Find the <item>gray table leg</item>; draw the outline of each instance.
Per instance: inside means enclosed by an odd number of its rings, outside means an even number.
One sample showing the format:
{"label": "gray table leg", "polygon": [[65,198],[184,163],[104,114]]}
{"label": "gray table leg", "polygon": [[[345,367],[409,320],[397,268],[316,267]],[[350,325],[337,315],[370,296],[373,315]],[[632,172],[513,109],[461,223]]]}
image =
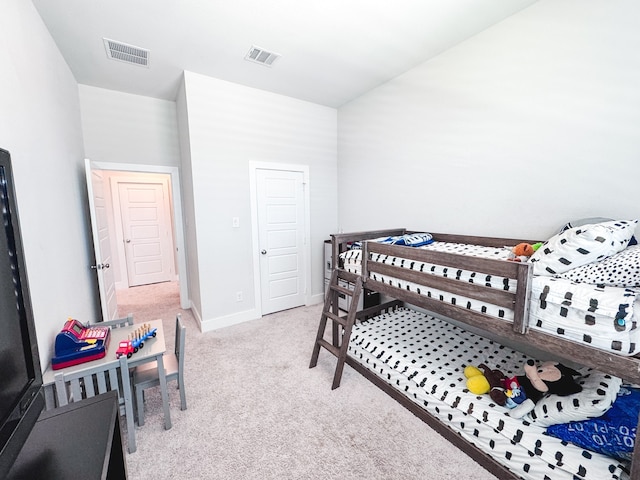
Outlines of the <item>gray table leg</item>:
{"label": "gray table leg", "polygon": [[170,415],[170,410],[167,385],[165,368],[164,367],[162,355],[160,355],[157,360],[157,366],[161,393],[164,412],[165,422],[165,429],[167,430],[171,428],[172,426]]}

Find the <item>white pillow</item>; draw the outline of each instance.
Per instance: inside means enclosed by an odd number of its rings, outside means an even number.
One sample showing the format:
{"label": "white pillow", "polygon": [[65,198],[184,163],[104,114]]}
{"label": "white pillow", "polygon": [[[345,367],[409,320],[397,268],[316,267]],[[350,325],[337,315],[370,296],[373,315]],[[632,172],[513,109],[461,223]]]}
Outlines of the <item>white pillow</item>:
{"label": "white pillow", "polygon": [[600,285],[629,288],[630,287],[640,287],[640,245],[635,245],[629,247],[614,255],[601,261],[581,266],[570,270],[559,275],[561,277],[577,283],[586,283],[596,285]]}
{"label": "white pillow", "polygon": [[576,378],[576,382],[582,386],[582,391],[568,396],[548,395],[537,402],[534,409],[523,419],[542,427],[573,421],[581,421],[602,416],[612,405],[622,384],[622,379],[588,368],[578,369],[583,376]]}
{"label": "white pillow", "polygon": [[555,235],[548,240],[534,253],[530,259],[534,266],[534,274],[539,275],[556,276],[574,268],[604,259],[617,253],[626,248],[635,230],[637,220],[623,220],[592,224],[571,228]]}

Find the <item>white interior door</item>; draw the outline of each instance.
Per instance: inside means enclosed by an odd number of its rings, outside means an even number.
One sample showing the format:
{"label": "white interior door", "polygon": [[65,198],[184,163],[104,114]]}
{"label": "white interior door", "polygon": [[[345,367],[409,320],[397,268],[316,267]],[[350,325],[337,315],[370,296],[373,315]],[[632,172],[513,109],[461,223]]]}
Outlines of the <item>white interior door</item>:
{"label": "white interior door", "polygon": [[304,245],[305,241],[304,177],[302,172],[277,170],[260,169],[256,171],[256,191],[260,254],[260,268],[262,303],[262,315],[303,305],[305,301],[304,285],[305,281]]}
{"label": "white interior door", "polygon": [[135,286],[169,281],[175,278],[171,221],[169,213],[169,196],[168,187],[165,182],[136,183],[118,182],[118,191],[125,245],[125,253],[129,286]]}
{"label": "white interior door", "polygon": [[117,300],[115,292],[115,283],[112,269],[110,268],[113,261],[111,253],[110,239],[107,216],[107,207],[104,181],[101,171],[92,169],[90,160],[86,158],[85,163],[87,189],[95,256],[95,264],[90,267],[96,271],[103,320],[107,321],[118,318],[117,305]]}

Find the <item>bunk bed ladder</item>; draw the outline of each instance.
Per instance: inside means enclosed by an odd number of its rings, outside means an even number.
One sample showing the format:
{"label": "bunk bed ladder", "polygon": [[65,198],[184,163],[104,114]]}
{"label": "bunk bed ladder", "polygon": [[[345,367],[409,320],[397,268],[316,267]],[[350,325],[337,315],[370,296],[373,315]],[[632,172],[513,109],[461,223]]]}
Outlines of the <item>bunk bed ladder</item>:
{"label": "bunk bed ladder", "polygon": [[[351,330],[354,324],[359,301],[363,289],[361,277],[342,270],[334,269],[327,292],[309,368],[313,368],[317,365],[320,349],[324,348],[338,358],[332,386],[332,390],[339,387],[346,358]],[[339,300],[341,296],[351,297],[349,309],[346,315],[340,317],[339,310]],[[325,340],[324,336],[328,319],[332,320],[333,339],[331,344]],[[343,286],[345,282],[354,285],[353,289]]]}

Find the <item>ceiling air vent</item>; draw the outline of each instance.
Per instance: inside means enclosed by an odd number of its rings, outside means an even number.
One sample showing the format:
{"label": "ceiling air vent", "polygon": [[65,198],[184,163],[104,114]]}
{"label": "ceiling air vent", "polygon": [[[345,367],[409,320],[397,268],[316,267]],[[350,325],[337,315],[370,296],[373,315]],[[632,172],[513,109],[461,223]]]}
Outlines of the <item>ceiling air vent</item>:
{"label": "ceiling air vent", "polygon": [[103,38],[106,50],[107,56],[112,59],[141,66],[148,67],[149,61],[149,50],[119,42],[105,38]]}
{"label": "ceiling air vent", "polygon": [[247,54],[244,59],[250,61],[270,67],[281,55],[273,52],[269,52],[261,48],[253,45]]}

